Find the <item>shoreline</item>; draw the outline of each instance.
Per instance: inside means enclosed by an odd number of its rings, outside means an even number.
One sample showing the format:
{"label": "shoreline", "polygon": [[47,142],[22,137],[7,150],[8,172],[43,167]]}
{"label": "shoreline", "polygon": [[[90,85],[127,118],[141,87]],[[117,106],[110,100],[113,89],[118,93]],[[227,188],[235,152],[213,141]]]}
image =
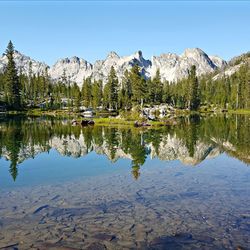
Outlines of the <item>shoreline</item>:
{"label": "shoreline", "polygon": [[[227,114],[232,115],[230,114],[241,115],[250,115],[250,110],[239,109],[237,110],[229,110],[226,112],[217,111],[219,112],[211,111],[206,111],[202,110],[198,111],[178,110],[169,114],[171,116],[154,121],[150,121],[144,118],[138,117],[125,116],[121,117],[110,117],[112,115],[109,113],[97,113],[100,117],[95,117],[89,118],[81,117],[79,112],[74,111],[56,110],[49,110],[29,109],[31,110],[15,111],[11,111],[1,112],[0,115],[21,116],[39,117],[44,116],[59,118],[65,118],[75,120],[77,124],[81,124],[81,120],[94,120],[95,125],[104,126],[134,126],[135,122],[144,123],[147,125],[138,127],[159,127],[166,126],[177,125],[176,118],[177,118],[194,114],[199,115],[214,115],[212,114],[218,115]],[[101,117],[102,115],[105,116],[110,116],[108,117]]]}

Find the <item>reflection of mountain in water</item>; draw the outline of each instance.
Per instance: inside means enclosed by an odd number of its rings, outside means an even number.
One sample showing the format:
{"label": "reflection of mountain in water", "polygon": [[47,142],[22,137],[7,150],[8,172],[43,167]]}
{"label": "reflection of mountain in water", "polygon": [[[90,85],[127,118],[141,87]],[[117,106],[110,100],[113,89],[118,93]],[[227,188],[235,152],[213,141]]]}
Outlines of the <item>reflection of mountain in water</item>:
{"label": "reflection of mountain in water", "polygon": [[175,136],[173,136],[169,135],[162,139],[162,140],[159,146],[159,149],[157,153],[154,148],[153,146],[151,152],[151,157],[157,157],[161,160],[180,160],[183,164],[188,165],[196,165],[206,159],[211,158],[218,156],[221,152],[221,151],[214,143],[208,144],[210,143],[203,143],[201,140],[197,141],[194,147],[194,154],[192,157],[187,147],[183,141]]}
{"label": "reflection of mountain in water", "polygon": [[[129,153],[126,153],[120,145],[114,148],[115,152],[113,153],[106,141],[101,145],[96,145],[94,142],[90,144],[90,147],[87,147],[83,134],[81,134],[78,139],[73,136],[67,136],[63,138],[54,137],[48,142],[47,147],[36,145],[28,144],[25,148],[21,148],[18,155],[18,164],[29,158],[34,158],[34,156],[42,152],[46,152],[48,148],[52,148],[56,150],[63,156],[67,156],[76,158],[86,155],[92,151],[94,151],[98,154],[106,155],[110,161],[114,162],[121,158],[124,158],[133,160],[133,156]],[[160,160],[164,160],[168,161],[173,160],[180,160],[183,164],[188,165],[195,165],[208,158],[217,157],[220,153],[220,149],[211,144],[205,144],[198,141],[195,146],[195,153],[193,157],[190,156],[187,148],[184,144],[183,141],[174,136],[167,135],[166,138],[163,137],[157,152],[153,144],[152,143],[144,145],[146,149],[147,154],[152,158],[158,157]],[[11,160],[11,153],[5,148],[2,149],[2,154],[6,159]]]}
{"label": "reflection of mountain in water", "polygon": [[217,156],[224,151],[233,156],[247,163],[250,163],[249,152],[249,144],[248,137],[250,139],[249,120],[242,116],[237,118],[213,117],[209,117],[200,119],[186,118],[180,119],[179,125],[174,127],[168,127],[156,130],[151,129],[147,130],[143,130],[136,128],[123,128],[101,127],[97,126],[93,127],[72,127],[68,122],[58,120],[38,119],[10,119],[6,120],[1,123],[0,137],[0,155],[11,161],[10,171],[14,179],[17,177],[17,165],[26,159],[33,158],[40,153],[48,151],[52,148],[57,150],[62,155],[76,158],[86,155],[90,152],[94,151],[98,154],[106,155],[110,161],[114,162],[121,158],[131,159],[132,172],[137,179],[139,175],[139,169],[145,162],[148,155],[152,158],[156,157],[163,161],[179,160],[186,165],[196,165],[206,159],[212,158]]}

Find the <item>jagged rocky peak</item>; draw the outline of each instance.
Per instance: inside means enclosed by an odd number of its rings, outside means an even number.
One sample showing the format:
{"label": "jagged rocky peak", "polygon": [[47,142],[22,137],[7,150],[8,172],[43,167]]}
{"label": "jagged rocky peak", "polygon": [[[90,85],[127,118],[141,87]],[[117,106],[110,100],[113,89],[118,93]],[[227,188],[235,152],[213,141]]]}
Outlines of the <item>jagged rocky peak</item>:
{"label": "jagged rocky peak", "polygon": [[132,55],[135,59],[139,60],[144,59],[142,53],[142,51],[140,50],[138,51],[137,51]]}
{"label": "jagged rocky peak", "polygon": [[85,60],[76,56],[74,56],[70,58],[66,57],[68,58],[59,59],[52,67],[52,68],[56,66],[56,65],[60,65],[64,64],[62,65],[72,64],[76,64],[80,66],[84,65],[88,65],[90,66],[91,64]]}
{"label": "jagged rocky peak", "polygon": [[[32,64],[32,70],[34,74],[42,74],[45,70],[45,69],[49,67],[48,65],[42,62],[40,62],[30,58],[31,57],[27,56],[16,50],[14,52],[14,58],[18,72],[22,72],[24,74],[28,74],[29,70],[29,66],[31,62]],[[6,54],[3,54],[1,58],[0,56],[0,72],[2,72],[5,68],[7,64],[8,60]]]}
{"label": "jagged rocky peak", "polygon": [[79,84],[80,86],[82,83],[83,79],[91,75],[92,71],[92,64],[83,59],[80,58],[76,56],[69,58],[60,59],[50,68],[49,72],[52,78],[56,80],[61,78],[64,72],[71,82],[75,82]]}
{"label": "jagged rocky peak", "polygon": [[139,64],[139,66],[143,67],[144,70],[147,71],[146,69],[152,65],[152,62],[151,61],[144,58],[142,52],[143,51],[138,50],[140,51],[135,52],[132,56],[133,56],[135,60],[134,59],[132,65],[136,64],[135,63]]}
{"label": "jagged rocky peak", "polygon": [[112,66],[115,68],[118,79],[121,80],[126,69],[129,70],[133,65],[138,64],[141,68],[145,76],[149,77],[146,70],[150,65],[151,67],[151,61],[149,60],[144,59],[141,51],[138,51],[133,54],[128,56],[119,57],[115,52],[110,52],[106,58],[105,60],[99,60],[94,63],[93,68],[93,72],[92,77],[97,80],[101,79],[105,84],[107,81],[110,70]]}
{"label": "jagged rocky peak", "polygon": [[61,64],[59,63],[66,64],[75,63],[80,64],[80,58],[76,56],[74,56],[70,58],[66,57],[68,58],[63,58],[57,61],[56,64]]}
{"label": "jagged rocky peak", "polygon": [[209,57],[216,66],[218,68],[225,68],[227,66],[227,62],[218,56],[216,55],[211,55],[213,56],[209,56]]}
{"label": "jagged rocky peak", "polygon": [[185,49],[183,54],[182,55],[183,57],[187,57],[191,58],[192,57],[196,58],[201,57],[208,57],[208,56],[204,51],[199,48],[189,48]]}
{"label": "jagged rocky peak", "polygon": [[[189,49],[185,49],[184,53],[180,56],[185,60],[185,59],[189,62],[194,64],[197,67],[198,71],[200,67],[201,69],[202,67],[207,66],[207,70],[210,67],[212,69],[218,68],[216,66],[205,52],[198,48],[187,48]],[[196,65],[197,63],[199,65]]]}
{"label": "jagged rocky peak", "polygon": [[110,58],[114,59],[112,58],[119,59],[120,58],[118,54],[116,52],[112,51],[110,52],[109,53],[106,59],[112,59]]}
{"label": "jagged rocky peak", "polygon": [[166,80],[172,82],[173,82],[188,76],[188,72],[192,65],[195,65],[197,70],[197,74],[200,75],[212,72],[218,68],[224,62],[221,58],[221,62],[220,64],[218,56],[215,63],[205,52],[198,48],[189,48],[185,50],[183,54],[179,55],[173,53],[163,54],[159,56],[152,56],[152,65],[148,71],[151,77],[155,75],[157,69],[161,70],[160,71],[162,80]]}

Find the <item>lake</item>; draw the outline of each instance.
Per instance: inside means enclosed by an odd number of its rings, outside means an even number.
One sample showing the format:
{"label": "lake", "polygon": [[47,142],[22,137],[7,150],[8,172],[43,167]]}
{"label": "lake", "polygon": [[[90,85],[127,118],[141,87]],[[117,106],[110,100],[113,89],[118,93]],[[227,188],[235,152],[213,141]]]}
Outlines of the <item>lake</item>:
{"label": "lake", "polygon": [[137,128],[125,126],[116,127],[106,126],[72,126],[68,119],[0,116],[0,249],[250,249],[250,116],[236,115],[214,115],[179,117],[177,125],[156,128]]}

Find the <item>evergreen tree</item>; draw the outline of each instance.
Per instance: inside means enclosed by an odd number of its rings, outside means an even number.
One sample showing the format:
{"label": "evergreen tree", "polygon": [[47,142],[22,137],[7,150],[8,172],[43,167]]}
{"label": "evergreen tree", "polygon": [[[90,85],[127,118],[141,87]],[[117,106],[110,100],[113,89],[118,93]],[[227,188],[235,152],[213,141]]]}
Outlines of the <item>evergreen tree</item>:
{"label": "evergreen tree", "polygon": [[88,77],[84,80],[82,88],[82,92],[83,104],[85,107],[90,107],[92,99],[91,92],[91,79],[92,78]]}
{"label": "evergreen tree", "polygon": [[133,95],[132,94],[132,99],[135,104],[139,104],[143,107],[143,103],[146,96],[146,83],[145,79],[141,76],[140,69],[140,68],[136,63],[132,68],[130,72],[130,78],[132,87],[132,91]]}
{"label": "evergreen tree", "polygon": [[152,81],[153,82],[153,86],[155,87],[154,99],[154,103],[160,103],[162,102],[163,92],[163,83],[161,81],[160,71],[161,70],[157,69],[156,74]]}
{"label": "evergreen tree", "polygon": [[150,104],[158,104],[162,102],[163,96],[163,84],[161,81],[160,71],[161,70],[157,69],[156,73],[153,79],[149,79],[147,83],[148,100]]}
{"label": "evergreen tree", "polygon": [[132,96],[132,86],[131,81],[128,70],[125,70],[121,85],[121,88],[119,92],[119,107],[123,109],[128,110],[132,108],[132,104],[131,100]]}
{"label": "evergreen tree", "polygon": [[106,89],[108,93],[105,94],[107,94],[107,98],[109,105],[108,105],[110,109],[114,109],[117,110],[118,106],[118,78],[117,78],[115,70],[113,66],[112,66],[110,70],[110,72],[108,77],[108,81],[106,85],[107,85]]}
{"label": "evergreen tree", "polygon": [[93,107],[94,108],[96,108],[102,105],[102,95],[103,97],[102,90],[102,81],[100,80],[98,81],[94,81],[92,89]]}
{"label": "evergreen tree", "polygon": [[188,108],[191,110],[197,110],[199,107],[200,103],[200,99],[199,86],[198,79],[196,75],[196,67],[194,64],[191,68],[188,79],[189,81],[190,90],[189,95],[189,103]]}
{"label": "evergreen tree", "polygon": [[154,82],[150,79],[148,79],[147,83],[148,89],[147,102],[151,104],[151,105],[154,104],[155,96],[155,86]]}
{"label": "evergreen tree", "polygon": [[76,110],[79,111],[81,104],[81,92],[79,86],[74,82],[72,87],[71,88],[71,95],[74,107],[76,107]]}
{"label": "evergreen tree", "polygon": [[110,105],[108,104],[110,104],[109,101],[110,97],[110,93],[108,84],[105,84],[103,91],[103,105],[105,109],[108,109]]}
{"label": "evergreen tree", "polygon": [[7,102],[10,108],[13,109],[17,110],[21,108],[21,96],[20,98],[21,88],[16,67],[14,60],[14,47],[11,41],[10,41],[7,47],[6,54],[7,54],[8,62],[5,74],[5,80],[7,88],[7,93],[6,98],[7,96]]}
{"label": "evergreen tree", "polygon": [[34,97],[34,91],[33,76],[32,63],[30,60],[29,64],[28,73],[28,80],[25,86],[25,90],[29,99],[33,99],[31,98]]}
{"label": "evergreen tree", "polygon": [[163,92],[162,101],[165,103],[170,103],[171,101],[171,99],[170,86],[168,81],[166,81],[165,83],[164,81],[163,88]]}

